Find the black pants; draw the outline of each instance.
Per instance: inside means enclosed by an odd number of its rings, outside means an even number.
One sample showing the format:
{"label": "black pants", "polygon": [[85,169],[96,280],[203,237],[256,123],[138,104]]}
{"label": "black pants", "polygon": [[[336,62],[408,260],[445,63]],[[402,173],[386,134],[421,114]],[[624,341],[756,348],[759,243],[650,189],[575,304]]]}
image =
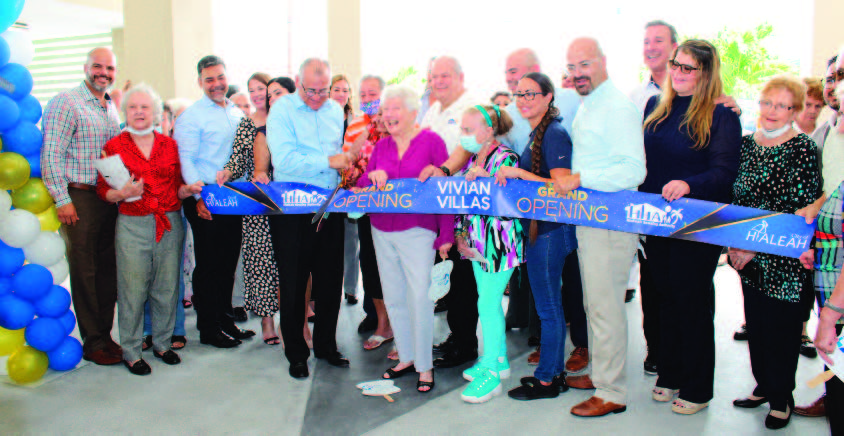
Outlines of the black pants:
{"label": "black pants", "polygon": [[792,393],[795,388],[795,376],[798,364],[804,305],[780,300],[768,296],[755,287],[743,285],[745,316],[751,367],[757,385],[752,395],[768,398],[772,410],[786,411],[786,406],[793,408],[794,402]]}
{"label": "black pants", "polygon": [[510,294],[506,317],[506,326],[510,328],[526,328],[529,324],[529,308],[532,303],[530,301],[530,287],[527,272],[526,263],[518,266],[512,275],[509,284]]}
{"label": "black pants", "polygon": [[305,321],[305,296],[308,277],[312,276],[311,298],[314,302],[314,310],[317,314],[313,334],[314,352],[316,356],[325,356],[337,350],[336,329],[341,300],[343,275],[345,217],[340,214],[331,214],[323,220],[323,228],[317,233],[315,224],[311,224],[312,214],[276,215],[269,218],[270,229],[276,262],[279,268],[280,286],[280,325],[285,347],[285,355],[290,363],[306,361],[311,354],[302,334],[302,327]]}
{"label": "black pants", "polygon": [[[477,327],[478,323],[478,313],[477,309],[478,295],[476,283],[470,260],[461,259],[455,243],[449,252],[449,257],[454,263],[450,278],[451,283],[450,290],[444,298],[448,308],[447,317],[448,324],[457,350],[469,352],[478,349]],[[437,253],[437,263],[441,260]]]}
{"label": "black pants", "polygon": [[[637,252],[640,266],[639,268],[640,280],[640,291],[643,331],[647,349],[647,360],[653,362],[659,362],[660,343],[659,339],[660,333],[660,308],[658,294],[654,286],[653,275],[648,259],[644,255],[643,251],[640,248]],[[643,247],[646,247],[646,242],[642,241]]]}
{"label": "black pants", "polygon": [[358,234],[360,245],[359,259],[364,291],[364,297],[363,308],[367,317],[377,318],[377,314],[372,299],[383,299],[383,295],[372,236],[372,231],[370,218],[367,214],[357,220]]}
{"label": "black pants", "polygon": [[194,239],[195,267],[192,277],[193,291],[193,302],[197,315],[197,326],[201,337],[212,336],[224,327],[228,328],[234,325],[231,301],[236,270],[242,242],[242,217],[237,215],[213,215],[211,221],[199,218],[196,208],[197,202],[192,196],[183,201],[185,216],[190,224]]}
{"label": "black pants", "polygon": [[572,342],[575,347],[588,347],[588,340],[587,319],[583,302],[583,297],[582,280],[580,272],[577,250],[573,250],[566,258],[562,275],[562,298],[566,321],[570,324],[568,328]]}
{"label": "black pants", "polygon": [[695,403],[704,403],[712,400],[715,362],[714,317],[712,280],[722,248],[718,246],[696,242],[649,236],[645,249],[649,267],[656,273],[651,275],[659,302],[660,324],[660,351],[658,363],[659,372],[656,386],[680,390],[679,398]]}
{"label": "black pants", "polygon": [[[844,435],[844,382],[835,375],[825,383],[826,392],[825,403],[826,415],[828,419],[831,435]],[[836,325],[836,332],[840,337],[842,330],[842,325]],[[824,369],[829,369],[826,365]]]}

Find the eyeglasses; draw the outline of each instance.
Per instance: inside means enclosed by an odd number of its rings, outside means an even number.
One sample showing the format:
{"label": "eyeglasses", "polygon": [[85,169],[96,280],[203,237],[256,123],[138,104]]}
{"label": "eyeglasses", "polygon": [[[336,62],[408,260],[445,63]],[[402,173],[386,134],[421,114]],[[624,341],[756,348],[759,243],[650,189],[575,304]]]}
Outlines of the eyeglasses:
{"label": "eyeglasses", "polygon": [[700,70],[700,68],[691,66],[692,65],[680,64],[673,59],[669,61],[669,65],[672,70],[680,69],[681,73],[686,74],[691,74],[692,71]]}
{"label": "eyeglasses", "polygon": [[329,88],[325,88],[317,90],[317,89],[310,88],[306,88],[302,84],[302,88],[308,97],[312,97],[316,95],[323,96],[327,96],[329,93]]}
{"label": "eyeglasses", "polygon": [[761,108],[765,109],[769,109],[773,107],[776,110],[780,111],[784,110],[789,111],[793,109],[793,106],[787,106],[781,103],[774,104],[769,100],[760,100],[759,103]]}
{"label": "eyeglasses", "polygon": [[531,101],[534,100],[537,95],[542,95],[542,93],[541,92],[537,92],[529,91],[530,92],[519,93],[517,92],[513,94],[514,98],[517,99],[521,98],[527,101]]}

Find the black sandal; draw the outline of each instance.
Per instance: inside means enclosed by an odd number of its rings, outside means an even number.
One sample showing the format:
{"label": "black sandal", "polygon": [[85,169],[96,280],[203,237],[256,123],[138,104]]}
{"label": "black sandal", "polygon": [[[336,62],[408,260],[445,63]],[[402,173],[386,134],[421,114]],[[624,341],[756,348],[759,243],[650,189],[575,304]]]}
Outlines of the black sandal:
{"label": "black sandal", "polygon": [[397,371],[392,367],[386,370],[386,373],[381,377],[384,379],[395,379],[400,377],[409,373],[416,372],[415,366],[416,365],[412,364],[407,367],[403,369]]}
{"label": "black sandal", "polygon": [[153,346],[152,335],[148,335],[144,337],[142,344],[142,351],[145,351],[149,349]]}
{"label": "black sandal", "polygon": [[[184,348],[187,344],[187,341],[186,336],[182,335],[173,335],[171,338],[171,348],[174,349],[180,349]],[[179,344],[181,345],[176,345]]]}
{"label": "black sandal", "polygon": [[[435,384],[435,379],[433,371],[432,372],[432,381],[428,382],[419,380],[417,382],[416,388],[419,393],[427,393],[431,392],[434,388]],[[428,387],[428,389],[426,390],[422,390],[420,389],[424,387]]]}

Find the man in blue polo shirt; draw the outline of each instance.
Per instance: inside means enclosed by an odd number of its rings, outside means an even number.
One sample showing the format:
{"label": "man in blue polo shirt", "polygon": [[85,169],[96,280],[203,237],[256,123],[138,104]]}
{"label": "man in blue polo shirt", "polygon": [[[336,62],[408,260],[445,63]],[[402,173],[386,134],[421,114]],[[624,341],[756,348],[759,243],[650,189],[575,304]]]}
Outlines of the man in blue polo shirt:
{"label": "man in blue polo shirt", "polygon": [[[342,294],[344,224],[342,215],[329,214],[323,218],[320,231],[311,221],[313,214],[277,215],[269,217],[273,248],[280,275],[280,325],[285,347],[285,355],[290,363],[289,374],[296,379],[309,376],[307,362],[310,352],[302,333],[304,321],[305,295],[308,276],[312,276],[312,295],[317,315],[314,327],[313,345],[315,357],[324,359],[333,366],[348,367],[350,362],[337,350],[336,328]],[[338,171],[349,166],[349,158],[342,152],[344,115],[341,107],[329,98],[330,68],[326,61],[312,58],[303,62],[296,78],[297,92],[284,97],[275,104],[267,120],[267,140],[275,181],[303,183],[329,189],[335,188],[340,181]],[[318,205],[326,199],[303,192],[297,199]]]}

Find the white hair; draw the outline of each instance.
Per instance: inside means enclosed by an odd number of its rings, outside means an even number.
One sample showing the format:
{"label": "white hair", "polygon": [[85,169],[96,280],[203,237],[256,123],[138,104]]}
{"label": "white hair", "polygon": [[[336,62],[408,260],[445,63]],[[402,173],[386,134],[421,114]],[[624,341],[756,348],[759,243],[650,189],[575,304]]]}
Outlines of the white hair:
{"label": "white hair", "polygon": [[137,93],[143,93],[148,95],[152,101],[153,115],[153,125],[156,126],[160,124],[163,110],[163,104],[161,99],[151,86],[143,83],[134,86],[125,93],[121,102],[121,110],[124,116],[124,119],[128,119],[127,108],[128,100],[129,102],[131,96]]}
{"label": "white hair", "polygon": [[405,85],[389,85],[383,90],[381,101],[385,102],[390,99],[397,98],[401,100],[405,108],[410,111],[418,111],[420,107],[420,97],[413,89]]}
{"label": "white hair", "polygon": [[[330,68],[329,61],[314,57],[312,57],[304,60],[300,66],[298,76],[301,81],[304,77],[304,73],[306,68],[312,64],[317,63],[321,66],[324,71],[326,76],[330,77]],[[316,72],[322,72],[319,67]]]}

